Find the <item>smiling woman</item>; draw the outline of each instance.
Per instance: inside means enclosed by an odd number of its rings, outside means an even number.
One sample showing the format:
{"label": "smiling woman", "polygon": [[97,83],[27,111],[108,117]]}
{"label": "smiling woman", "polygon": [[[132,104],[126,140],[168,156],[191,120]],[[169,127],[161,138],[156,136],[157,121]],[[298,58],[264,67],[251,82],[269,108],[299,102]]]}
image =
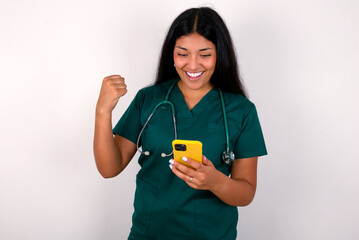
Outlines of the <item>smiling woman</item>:
{"label": "smiling woman", "polygon": [[[185,52],[178,52],[186,57],[188,49],[184,46],[178,46],[178,41],[193,34],[194,35],[199,35],[205,39],[202,39],[203,46],[196,51],[202,50],[203,52],[202,57],[206,57],[211,53],[206,53],[207,48],[214,47],[214,48],[210,50],[216,54],[216,66],[210,80],[214,87],[220,88],[225,91],[239,94],[247,96],[239,76],[237,60],[236,58],[232,41],[230,34],[223,20],[218,14],[218,13],[209,8],[193,8],[184,12],[175,19],[170,28],[163,44],[157,74],[156,84],[159,83],[168,81],[170,79],[179,78],[177,67],[173,68],[177,47]],[[203,42],[206,40],[208,45]]]}
{"label": "smiling woman", "polygon": [[[213,43],[197,33],[193,33],[182,37],[181,37],[176,40],[173,56],[176,71],[180,77],[181,81],[179,82],[179,86],[186,100],[191,110],[195,104],[214,87],[210,80],[215,70],[217,56],[216,53],[216,48]],[[192,96],[196,95],[197,102],[193,103],[189,103],[190,96]]]}
{"label": "smiling woman", "polygon": [[[141,167],[137,175],[132,226],[129,239],[229,239],[237,239],[238,206],[248,205],[253,199],[256,191],[257,157],[267,154],[263,137],[255,106],[247,99],[239,77],[236,60],[229,32],[220,16],[211,8],[193,8],[182,13],[173,22],[164,41],[155,84],[140,90],[124,114],[112,130],[111,113],[119,100],[127,91],[124,78],[118,75],[109,76],[104,78],[96,110],[96,119],[94,143],[94,153],[99,172],[105,177],[113,177],[121,173],[133,157],[139,145],[143,147],[138,161]],[[172,160],[172,146],[172,140],[177,139],[177,134],[179,139],[200,141],[203,145],[203,155],[201,164],[187,157],[182,158],[188,165]]]}

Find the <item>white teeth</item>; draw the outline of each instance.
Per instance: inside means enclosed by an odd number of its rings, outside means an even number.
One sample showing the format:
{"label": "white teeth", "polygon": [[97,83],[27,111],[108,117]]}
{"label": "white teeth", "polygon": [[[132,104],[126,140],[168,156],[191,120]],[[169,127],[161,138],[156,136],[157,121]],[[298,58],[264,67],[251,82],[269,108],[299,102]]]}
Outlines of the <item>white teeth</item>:
{"label": "white teeth", "polygon": [[203,72],[194,73],[186,72],[189,76],[194,78],[200,76]]}

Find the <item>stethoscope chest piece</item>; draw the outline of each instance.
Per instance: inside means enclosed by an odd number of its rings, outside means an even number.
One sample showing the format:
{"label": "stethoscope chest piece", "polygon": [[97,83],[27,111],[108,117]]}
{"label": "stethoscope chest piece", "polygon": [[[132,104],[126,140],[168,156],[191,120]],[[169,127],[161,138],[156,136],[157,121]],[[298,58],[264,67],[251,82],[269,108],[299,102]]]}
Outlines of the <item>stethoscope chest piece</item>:
{"label": "stethoscope chest piece", "polygon": [[230,151],[231,152],[227,151],[223,151],[222,154],[222,160],[227,164],[229,164],[235,160],[235,156],[234,152]]}
{"label": "stethoscope chest piece", "polygon": [[[175,114],[175,108],[172,102],[169,101],[169,95],[174,86],[175,86],[177,82],[174,82],[170,87],[167,92],[164,101],[162,101],[155,106],[150,115],[146,121],[140,132],[138,136],[136,145],[137,149],[140,153],[145,155],[147,156],[151,155],[149,151],[144,151],[140,150],[140,142],[141,136],[148,123],[149,123],[153,115],[161,108],[162,108],[162,105],[166,104],[170,105],[170,108],[167,108],[171,114],[172,115],[174,131],[174,139],[177,139],[176,119]],[[226,148],[222,153],[222,159],[224,163],[229,164],[235,160],[235,155],[232,151],[228,150],[230,149],[229,144],[229,131],[228,127],[226,111],[225,106],[223,94],[221,90],[222,89],[218,89],[223,115],[223,120],[225,132],[226,142]],[[169,154],[163,153],[162,152],[161,157],[166,157],[171,156],[173,152]]]}

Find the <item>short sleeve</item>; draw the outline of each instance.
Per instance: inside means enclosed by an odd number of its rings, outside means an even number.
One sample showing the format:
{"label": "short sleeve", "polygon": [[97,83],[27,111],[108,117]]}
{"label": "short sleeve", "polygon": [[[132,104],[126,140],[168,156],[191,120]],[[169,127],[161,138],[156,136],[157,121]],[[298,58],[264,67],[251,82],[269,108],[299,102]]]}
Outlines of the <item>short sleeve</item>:
{"label": "short sleeve", "polygon": [[142,96],[141,91],[139,91],[125,112],[117,123],[113,129],[113,133],[121,136],[127,139],[136,144],[139,133],[141,130],[141,109],[143,97],[140,96]]}
{"label": "short sleeve", "polygon": [[236,156],[236,159],[253,157],[262,156],[267,154],[267,152],[263,135],[259,120],[256,109],[254,104],[253,104],[247,115],[244,117],[241,130],[234,147],[234,152]]}

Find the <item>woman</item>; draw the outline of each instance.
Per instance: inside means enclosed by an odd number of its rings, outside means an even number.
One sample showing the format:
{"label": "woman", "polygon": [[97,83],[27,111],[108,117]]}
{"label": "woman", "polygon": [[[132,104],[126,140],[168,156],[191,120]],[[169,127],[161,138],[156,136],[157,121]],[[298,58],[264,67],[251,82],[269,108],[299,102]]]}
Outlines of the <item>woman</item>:
{"label": "woman", "polygon": [[[261,129],[254,104],[247,99],[239,77],[236,60],[229,32],[220,16],[211,8],[192,8],[179,15],[172,24],[163,45],[155,85],[140,90],[113,130],[111,120],[111,113],[118,101],[127,91],[124,78],[118,75],[109,76],[104,79],[96,109],[96,118],[94,144],[94,152],[98,170],[105,178],[117,176],[128,164],[137,150],[137,144],[143,148],[138,161],[141,167],[136,180],[136,189],[130,239],[236,239],[237,234],[236,229],[238,218],[237,206],[247,206],[254,198],[256,187],[257,157],[267,154]],[[203,142],[203,155],[202,164],[188,158],[184,159],[193,169],[171,159],[172,141],[175,137],[175,131],[178,139],[197,140]],[[166,99],[173,104],[173,111],[170,103],[166,102],[154,110],[155,106]],[[228,136],[223,123],[228,120]],[[154,115],[148,121],[151,111],[155,111]]]}

